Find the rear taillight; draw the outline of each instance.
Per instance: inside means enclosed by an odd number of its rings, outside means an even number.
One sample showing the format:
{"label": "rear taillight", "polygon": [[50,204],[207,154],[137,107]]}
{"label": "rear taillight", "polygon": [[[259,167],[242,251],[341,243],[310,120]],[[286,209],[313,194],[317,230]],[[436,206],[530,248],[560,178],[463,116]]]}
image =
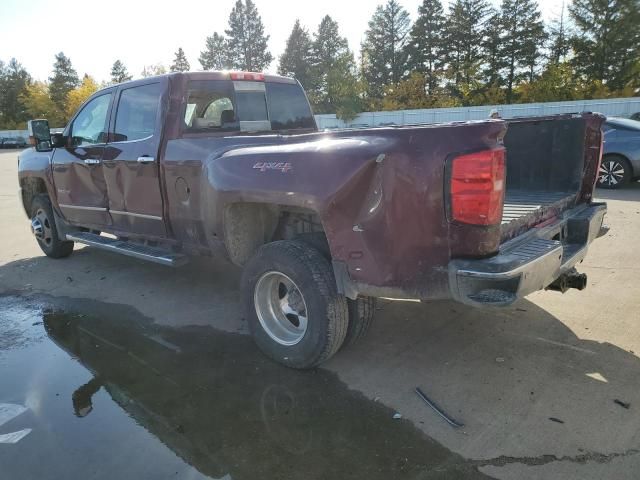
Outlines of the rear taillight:
{"label": "rear taillight", "polygon": [[246,72],[230,72],[230,76],[231,80],[257,81],[265,81],[264,73]]}
{"label": "rear taillight", "polygon": [[463,223],[477,225],[498,225],[501,221],[503,209],[505,182],[505,149],[501,147],[495,149],[482,151],[455,157],[452,162],[450,191],[451,199],[451,216],[452,220]]}

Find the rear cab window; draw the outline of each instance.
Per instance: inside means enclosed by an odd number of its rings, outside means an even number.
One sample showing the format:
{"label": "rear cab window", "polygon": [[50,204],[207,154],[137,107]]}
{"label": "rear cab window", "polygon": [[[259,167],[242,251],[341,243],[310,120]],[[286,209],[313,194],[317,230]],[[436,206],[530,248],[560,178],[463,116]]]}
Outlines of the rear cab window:
{"label": "rear cab window", "polygon": [[227,132],[239,130],[239,125],[236,119],[235,110],[234,90],[232,82],[227,80],[190,80],[187,87],[184,121],[185,132],[202,133]]}
{"label": "rear cab window", "polygon": [[298,84],[237,80],[193,80],[188,81],[184,112],[184,133],[255,132],[285,132],[302,130],[311,131],[316,129],[315,120],[303,90]]}
{"label": "rear cab window", "polygon": [[272,130],[316,129],[316,124],[307,99],[303,89],[297,84],[293,84],[269,82],[266,85],[267,100]]}

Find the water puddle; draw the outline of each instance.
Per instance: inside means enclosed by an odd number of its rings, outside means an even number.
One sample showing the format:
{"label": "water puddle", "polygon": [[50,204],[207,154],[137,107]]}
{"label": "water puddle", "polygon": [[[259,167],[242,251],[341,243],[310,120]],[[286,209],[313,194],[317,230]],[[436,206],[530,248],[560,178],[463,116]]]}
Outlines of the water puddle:
{"label": "water puddle", "polygon": [[322,369],[309,372],[292,371],[264,359],[247,336],[221,333],[207,327],[176,329],[159,327],[130,308],[96,302],[42,298],[0,297],[0,404],[9,405],[0,433],[18,441],[0,445],[1,478],[14,479],[57,478],[113,479],[118,478],[153,479],[171,478],[278,479],[439,479],[486,478],[469,463],[422,434],[407,421],[392,419],[393,411],[346,388],[335,375]]}

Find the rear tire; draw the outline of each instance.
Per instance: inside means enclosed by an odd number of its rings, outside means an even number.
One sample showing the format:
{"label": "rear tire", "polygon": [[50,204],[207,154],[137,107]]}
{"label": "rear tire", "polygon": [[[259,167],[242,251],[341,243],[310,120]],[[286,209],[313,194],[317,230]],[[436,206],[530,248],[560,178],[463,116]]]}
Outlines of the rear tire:
{"label": "rear tire", "polygon": [[598,176],[597,185],[598,187],[608,189],[616,189],[620,188],[629,182],[633,176],[631,166],[626,158],[618,155],[608,155],[603,157]]}
{"label": "rear tire", "polygon": [[373,322],[376,304],[376,297],[359,297],[355,300],[348,299],[349,323],[345,340],[343,345],[344,347],[354,345],[366,336]]}
{"label": "rear tire", "polygon": [[57,259],[67,257],[73,252],[74,242],[60,240],[59,238],[52,207],[49,198],[45,195],[37,195],[33,200],[31,206],[32,230],[41,249],[48,257]]}
{"label": "rear tire", "polygon": [[319,251],[304,243],[295,241],[278,241],[261,246],[244,268],[241,283],[241,295],[249,328],[256,344],[267,356],[286,366],[299,369],[312,368],[326,361],[338,351],[345,338],[349,324],[346,298],[338,293],[334,276],[330,264]]}

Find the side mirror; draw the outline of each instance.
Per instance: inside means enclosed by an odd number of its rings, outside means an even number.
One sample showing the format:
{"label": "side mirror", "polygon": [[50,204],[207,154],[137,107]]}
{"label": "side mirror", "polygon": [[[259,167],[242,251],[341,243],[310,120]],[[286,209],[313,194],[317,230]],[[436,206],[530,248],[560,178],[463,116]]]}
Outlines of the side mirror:
{"label": "side mirror", "polygon": [[51,143],[53,148],[62,148],[67,146],[67,141],[68,137],[66,137],[61,133],[53,133],[51,136]]}
{"label": "side mirror", "polygon": [[45,119],[39,119],[37,120],[32,120],[28,121],[29,141],[35,147],[36,151],[48,151],[52,150],[51,134],[48,121]]}

